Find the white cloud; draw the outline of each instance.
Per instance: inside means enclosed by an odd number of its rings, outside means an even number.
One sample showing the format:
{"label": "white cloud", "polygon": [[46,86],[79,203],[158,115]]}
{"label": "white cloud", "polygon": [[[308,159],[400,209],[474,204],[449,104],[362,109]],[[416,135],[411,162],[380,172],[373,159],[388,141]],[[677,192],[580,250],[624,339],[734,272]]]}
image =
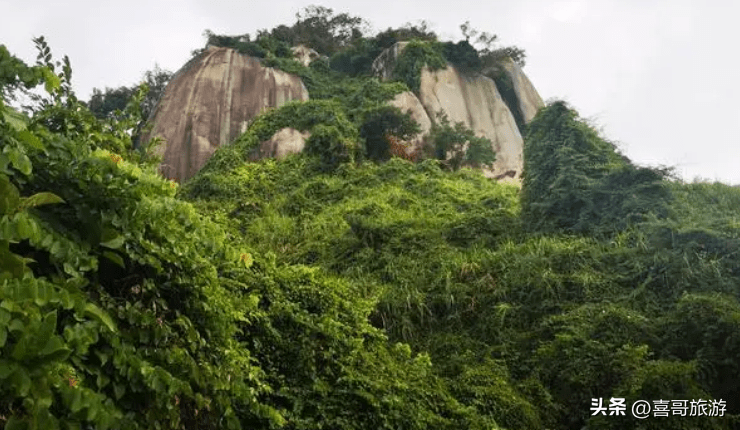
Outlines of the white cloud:
{"label": "white cloud", "polygon": [[548,12],[551,17],[557,21],[565,23],[579,23],[588,15],[586,2],[582,0],[572,0],[570,1],[559,1],[548,7]]}

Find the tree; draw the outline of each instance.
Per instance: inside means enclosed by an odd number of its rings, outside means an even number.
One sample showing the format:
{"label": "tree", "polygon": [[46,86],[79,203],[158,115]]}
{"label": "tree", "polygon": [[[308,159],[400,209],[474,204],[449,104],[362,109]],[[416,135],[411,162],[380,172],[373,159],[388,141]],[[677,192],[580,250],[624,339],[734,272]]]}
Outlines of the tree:
{"label": "tree", "polygon": [[402,113],[398,107],[384,105],[368,109],[363,112],[363,121],[360,130],[361,137],[365,139],[366,152],[367,158],[377,161],[385,161],[391,158],[391,153],[389,143],[387,136],[394,136],[403,140],[408,139],[420,131],[419,125],[412,119],[409,113]]}
{"label": "tree", "polygon": [[88,107],[95,116],[101,120],[113,115],[117,111],[122,111],[132,96],[134,91],[134,87],[128,87],[122,86],[117,88],[110,88],[106,87],[104,92],[97,88],[93,88],[93,93],[88,103]]}
{"label": "tree", "polygon": [[[123,111],[128,103],[137,91],[140,85],[135,85],[129,87],[123,86],[116,88],[110,88],[106,87],[104,92],[95,87],[87,107],[97,118],[102,119],[115,115],[115,111]],[[153,112],[156,105],[163,94],[167,84],[172,77],[173,73],[160,68],[156,63],[154,69],[145,72],[142,82],[146,84],[149,90],[141,103],[141,113],[144,120],[148,119]]]}
{"label": "tree", "polygon": [[496,158],[495,154],[492,148],[492,142],[486,138],[476,136],[474,132],[463,123],[459,121],[452,127],[446,114],[440,111],[437,115],[437,124],[433,125],[430,137],[437,157],[455,172],[465,165],[478,168],[483,167],[491,168]]}
{"label": "tree", "polygon": [[332,9],[320,6],[311,5],[303,9],[303,11],[296,14],[297,21],[292,28],[292,44],[305,44],[322,54],[331,55],[343,47],[348,46],[352,41],[362,37],[362,29],[368,25],[362,18],[343,13],[335,15]]}

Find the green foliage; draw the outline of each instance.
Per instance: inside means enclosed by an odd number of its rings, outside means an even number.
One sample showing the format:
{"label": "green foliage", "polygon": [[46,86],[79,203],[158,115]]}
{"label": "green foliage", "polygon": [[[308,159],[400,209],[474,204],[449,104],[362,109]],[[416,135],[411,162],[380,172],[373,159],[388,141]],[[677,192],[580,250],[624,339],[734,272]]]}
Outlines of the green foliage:
{"label": "green foliage", "polygon": [[256,40],[252,42],[249,34],[238,36],[215,35],[211,30],[204,30],[204,36],[207,41],[206,45],[219,46],[217,47],[231,48],[243,54],[258,58],[268,58],[273,57],[288,58],[292,58],[293,54],[288,43],[273,36],[263,30],[258,33]]}
{"label": "green foliage", "polygon": [[528,126],[524,149],[525,162],[522,200],[525,218],[533,230],[604,234],[625,228],[644,219],[649,212],[664,218],[667,210],[668,191],[662,180],[669,173],[665,170],[636,167],[617,152],[613,144],[600,138],[595,131],[562,102],[556,102],[541,111]]}
{"label": "green foliage", "polygon": [[[10,154],[0,177],[3,193],[0,238],[0,339],[1,407],[3,425],[30,428],[134,428],[169,427],[202,428],[220,421],[225,428],[239,428],[234,405],[253,405],[242,412],[278,422],[278,413],[256,401],[258,395],[267,390],[246,348],[235,354],[237,325],[254,306],[255,297],[234,285],[219,282],[218,272],[238,269],[238,250],[226,246],[224,233],[201,219],[188,204],[173,200],[174,189],[167,182],[116,154],[98,148],[89,131],[104,127],[66,90],[61,94],[51,85],[52,94],[29,119],[16,118],[11,124],[4,120],[11,109],[1,106],[0,131],[5,154]],[[25,65],[14,63],[15,70],[4,70],[3,76],[23,74]],[[117,139],[114,132],[99,132],[104,139]],[[23,156],[14,156],[13,147]]]}
{"label": "green foliage", "polygon": [[407,24],[397,29],[389,28],[373,37],[356,39],[350,45],[334,54],[330,60],[331,68],[342,73],[354,76],[372,74],[372,63],[384,50],[401,41],[418,40],[428,42],[435,42],[438,38],[428,27],[427,23],[423,22],[419,25]]}
{"label": "green foliage", "polygon": [[292,34],[291,43],[306,45],[325,55],[331,55],[342,47],[347,45],[356,39],[362,37],[362,29],[367,25],[363,19],[344,13],[335,15],[332,9],[320,6],[311,5],[304,8],[302,12],[296,14],[296,22],[291,29]]}
{"label": "green foliage", "polygon": [[[111,117],[116,117],[120,119],[122,113],[126,108],[129,103],[137,94],[142,86],[141,84],[129,87],[122,86],[117,88],[105,88],[105,92],[93,87],[93,93],[90,99],[87,103],[87,108],[99,119],[103,119]],[[156,64],[154,69],[145,72],[142,82],[148,89],[143,99],[139,102],[141,111],[141,117],[145,121],[149,118],[164,92],[166,86],[173,74],[171,72],[160,69]]]}
{"label": "green foliage", "polygon": [[685,361],[695,361],[699,380],[710,391],[718,396],[727,400],[728,410],[740,411],[740,400],[738,400],[738,380],[740,380],[740,370],[734,360],[728,360],[727,357],[737,357],[740,344],[738,337],[738,325],[740,325],[740,307],[736,297],[720,294],[703,294],[683,294],[676,307],[666,318],[664,324],[665,335],[662,339],[663,345],[668,355]]}
{"label": "green foliage", "polygon": [[416,24],[407,23],[401,27],[397,28],[389,28],[379,33],[373,38],[376,42],[379,48],[384,49],[391,47],[397,42],[415,40],[430,42],[437,41],[438,36],[429,28],[430,24],[423,20]]}
{"label": "green foliage", "polygon": [[[305,102],[289,102],[279,108],[268,111],[256,118],[247,131],[233,142],[215,153],[196,177],[189,182],[183,190],[187,193],[200,193],[207,189],[217,192],[226,192],[222,187],[219,191],[212,188],[215,184],[212,180],[215,175],[231,170],[249,159],[249,155],[257,148],[260,143],[269,139],[282,128],[291,127],[297,130],[314,133],[316,127],[321,126],[320,137],[315,138],[309,146],[311,154],[322,156],[326,168],[358,158],[360,149],[356,144],[359,135],[356,126],[346,118],[338,102],[327,100],[312,100]],[[327,150],[331,147],[342,150],[341,154],[332,154]]]}
{"label": "green foliage", "polygon": [[444,112],[438,112],[437,121],[433,124],[430,138],[437,158],[449,167],[454,172],[467,165],[478,168],[483,167],[491,167],[496,159],[492,146],[492,142],[487,138],[479,137],[463,123],[459,122],[452,126]]}
{"label": "green foliage", "polygon": [[[542,122],[534,124],[533,136],[571,136],[562,140],[586,153],[567,174],[587,174],[620,199],[593,202],[603,219],[596,218],[592,233],[560,228],[532,233],[529,218],[523,217],[527,190],[489,182],[473,171],[445,172],[439,159],[414,165],[396,158],[384,163],[343,164],[330,173],[321,171],[319,159],[298,155],[282,161],[269,160],[209,172],[210,180],[224,188],[192,188],[190,196],[235,234],[242,235],[258,254],[274,253],[277,267],[310,266],[351,286],[351,295],[371,308],[368,319],[394,342],[407,342],[413,350],[430,354],[433,394],[457,405],[449,413],[465,428],[635,428],[636,422],[590,416],[592,398],[626,397],[629,403],[637,399],[686,398],[725,399],[730,417],[707,420],[669,421],[678,428],[732,428],[736,416],[735,343],[733,339],[735,300],[740,282],[737,260],[740,234],[736,216],[740,193],[731,186],[651,182],[586,125],[569,116],[550,135]],[[275,402],[299,406],[306,427],[319,427],[315,414],[344,418],[331,393],[316,399],[314,391],[296,391]],[[604,229],[602,223],[615,223],[607,208],[617,205],[625,211],[642,213],[640,219],[618,228]],[[355,411],[366,427],[384,426],[375,419],[385,413],[362,415],[368,409],[345,395],[345,410]],[[669,190],[652,213],[643,207],[652,186]],[[570,207],[562,203],[565,212],[551,212],[559,222],[576,224]],[[440,423],[419,411],[416,420],[432,427]],[[535,153],[558,178],[560,166]],[[352,428],[351,422],[335,420],[334,426]],[[567,191],[567,186],[558,183],[548,190]],[[682,291],[694,298],[690,307]],[[557,154],[556,145],[544,147]]]}
{"label": "green foliage", "polygon": [[232,48],[244,54],[261,58],[273,57],[292,58],[291,46],[302,44],[311,48],[322,54],[330,56],[345,46],[362,37],[362,31],[367,25],[363,19],[345,13],[335,14],[332,9],[320,6],[311,5],[306,7],[300,12],[296,14],[296,22],[291,26],[280,25],[270,31],[260,30],[254,42],[250,41],[249,34],[238,36],[217,35],[207,29],[204,33],[208,45]]}
{"label": "green foliage", "polygon": [[482,63],[480,59],[478,51],[466,40],[463,40],[456,43],[450,42],[446,42],[442,44],[442,52],[445,59],[456,66],[461,72],[468,72],[479,71],[482,67]]}
{"label": "green foliage", "polygon": [[336,169],[340,164],[354,162],[355,155],[358,153],[357,144],[351,140],[343,137],[341,131],[335,126],[330,126],[319,124],[313,128],[311,137],[307,138],[305,152],[310,155],[315,155],[320,158],[322,165],[322,170],[330,171]]}
{"label": "green foliage", "polygon": [[392,135],[404,140],[408,139],[420,132],[419,126],[411,117],[409,113],[402,113],[397,107],[386,105],[366,109],[363,113],[363,120],[360,129],[360,135],[365,141],[366,155],[369,159],[379,161],[387,161],[391,156],[387,135]]}
{"label": "green foliage", "polygon": [[398,57],[392,73],[393,78],[405,83],[412,91],[418,93],[420,89],[422,68],[426,67],[430,70],[437,70],[447,68],[447,63],[439,44],[430,43],[417,40],[411,40],[406,46]]}
{"label": "green foliage", "polygon": [[[384,103],[407,86],[364,77],[368,52],[424,29],[365,39],[356,34],[333,40],[339,48],[356,47],[357,61],[341,64],[315,60],[309,68],[275,54],[294,34],[289,26],[258,35],[267,63],[302,75],[313,100],[289,103],[261,114],[235,142],[219,149],[204,169],[181,189],[155,174],[154,166],[132,144],[131,133],[141,117],[143,91],[115,118],[97,119],[71,92],[69,59],[55,63],[43,39],[37,39],[40,65],[29,67],[0,47],[0,370],[0,426],[7,428],[461,429],[679,428],[732,429],[740,422],[738,346],[740,273],[740,189],[720,184],[687,184],[666,181],[666,170],[636,168],[562,102],[544,108],[526,132],[524,189],[491,181],[461,165],[494,161],[490,143],[441,117],[432,136],[442,157],[413,164],[396,157],[380,165],[362,160],[382,152],[380,137],[415,132],[411,119]],[[639,421],[629,417],[591,416],[592,398],[641,399],[724,399],[727,417],[665,417]],[[463,26],[465,43],[438,44],[432,32],[419,39],[445,59],[485,68],[495,37]],[[247,163],[256,147],[285,126],[312,133],[304,154]],[[5,106],[13,93],[44,83],[49,93],[24,113]],[[317,27],[332,22],[325,9],[302,19]],[[355,77],[336,72],[346,67]]]}

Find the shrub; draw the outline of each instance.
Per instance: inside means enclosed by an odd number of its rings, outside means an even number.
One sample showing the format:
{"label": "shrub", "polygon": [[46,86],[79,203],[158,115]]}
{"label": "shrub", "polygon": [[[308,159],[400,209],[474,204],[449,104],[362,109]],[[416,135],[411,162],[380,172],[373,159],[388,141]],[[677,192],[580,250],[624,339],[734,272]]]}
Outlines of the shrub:
{"label": "shrub", "polygon": [[413,91],[418,93],[420,89],[422,68],[426,67],[430,70],[437,70],[446,68],[447,63],[440,49],[439,45],[427,42],[423,42],[418,40],[412,40],[406,46],[398,57],[392,74],[393,78],[402,81]]}
{"label": "shrub", "polygon": [[492,147],[492,143],[489,139],[476,136],[474,132],[461,122],[456,123],[453,128],[444,112],[438,112],[437,121],[432,127],[430,138],[437,158],[454,171],[458,170],[465,165],[478,168],[483,167],[492,167],[496,158]]}
{"label": "shrub", "polygon": [[356,143],[342,136],[342,134],[336,126],[328,126],[323,124],[319,124],[312,129],[312,134],[306,142],[305,152],[310,155],[317,155],[321,161],[322,170],[330,171],[336,169],[340,164],[354,162],[356,156],[358,152],[358,147]]}
{"label": "shrub", "polygon": [[366,109],[363,113],[363,120],[360,129],[360,136],[365,140],[365,152],[367,157],[372,160],[379,161],[385,161],[389,159],[391,155],[387,135],[392,135],[403,140],[408,139],[420,132],[419,125],[412,119],[409,113],[403,113],[397,108],[393,106],[382,105],[380,106]]}

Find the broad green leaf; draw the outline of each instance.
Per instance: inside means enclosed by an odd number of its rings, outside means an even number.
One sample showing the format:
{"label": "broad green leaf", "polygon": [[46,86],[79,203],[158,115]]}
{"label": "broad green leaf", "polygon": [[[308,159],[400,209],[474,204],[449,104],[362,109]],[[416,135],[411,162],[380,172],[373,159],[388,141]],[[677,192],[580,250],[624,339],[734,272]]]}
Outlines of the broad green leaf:
{"label": "broad green leaf", "polygon": [[33,354],[40,353],[40,351],[49,346],[49,344],[56,329],[57,317],[56,311],[52,311],[44,316],[40,326],[33,341],[34,345],[34,349]]}
{"label": "broad green leaf", "polygon": [[12,319],[8,325],[8,330],[11,332],[23,332],[26,327],[21,320],[17,319]]}
{"label": "broad green leaf", "polygon": [[[9,274],[13,277],[17,278],[21,278],[26,270],[30,270],[25,266],[24,259],[10,252],[7,247],[0,246],[0,275],[1,280],[5,275]],[[0,241],[0,245],[3,245],[2,241]]]}
{"label": "broad green leaf", "polygon": [[244,262],[245,267],[248,268],[252,266],[253,262],[253,258],[251,254],[252,253],[242,253],[240,256],[240,261]]}
{"label": "broad green leaf", "polygon": [[94,318],[98,321],[104,324],[107,328],[113,332],[115,332],[116,328],[114,323],[110,317],[103,311],[92,303],[87,303],[84,308],[85,314]]}
{"label": "broad green leaf", "polygon": [[39,206],[49,204],[64,203],[64,200],[58,196],[52,193],[46,192],[41,192],[25,198],[21,198],[20,205],[20,210],[23,210],[27,208]]}
{"label": "broad green leaf", "polygon": [[28,423],[24,420],[22,420],[14,416],[10,416],[7,421],[4,428],[6,430],[28,430],[29,428]]}
{"label": "broad green leaf", "polygon": [[5,344],[7,339],[7,331],[5,327],[0,327],[0,348],[4,347]]}
{"label": "broad green leaf", "polygon": [[105,228],[103,231],[100,245],[107,247],[107,248],[116,249],[122,246],[125,240],[125,238],[112,229]]}
{"label": "broad green leaf", "polygon": [[18,137],[24,142],[30,146],[36,149],[40,150],[44,150],[44,146],[40,139],[29,130],[23,130],[18,133]]}
{"label": "broad green leaf", "polygon": [[11,127],[17,131],[21,131],[26,130],[26,126],[27,120],[25,116],[21,113],[17,112],[13,109],[9,107],[3,107],[2,110],[3,117],[6,123],[8,123]]}
{"label": "broad green leaf", "polygon": [[11,148],[7,153],[12,165],[19,171],[25,175],[30,175],[32,168],[32,164],[30,160],[27,155],[15,148]]}
{"label": "broad green leaf", "polygon": [[52,336],[49,340],[44,347],[40,350],[38,354],[43,357],[45,362],[61,361],[67,358],[71,352],[71,350],[67,348],[62,340],[57,336]]}
{"label": "broad green leaf", "polygon": [[69,407],[71,412],[75,413],[81,410],[85,406],[85,402],[83,402],[82,394],[82,390],[77,389],[73,390],[72,399],[71,405]]}
{"label": "broad green leaf", "polygon": [[59,300],[52,286],[48,284],[42,283],[37,284],[37,296],[35,299],[35,304],[38,306],[44,306],[48,303],[53,300]]}
{"label": "broad green leaf", "polygon": [[104,352],[100,350],[95,350],[94,352],[95,354],[99,359],[101,363],[101,365],[105,365],[107,362],[109,358],[109,355]]}
{"label": "broad green leaf", "polygon": [[16,224],[16,230],[18,235],[18,239],[25,239],[34,238],[37,231],[38,231],[35,222],[25,213],[18,213],[15,218]]}
{"label": "broad green leaf", "polygon": [[0,173],[0,214],[8,214],[16,210],[20,202],[20,198],[18,190],[10,181],[6,175]]}
{"label": "broad green leaf", "polygon": [[49,69],[45,67],[43,74],[44,74],[45,88],[48,93],[51,94],[60,86],[61,82],[58,76]]}
{"label": "broad green leaf", "polygon": [[59,425],[58,421],[47,409],[43,409],[37,413],[35,417],[38,430],[39,429],[57,430],[59,429]]}
{"label": "broad green leaf", "polygon": [[121,398],[124,394],[126,390],[125,391],[125,386],[120,384],[114,384],[113,386],[114,390],[114,394],[117,400]]}
{"label": "broad green leaf", "polygon": [[16,343],[13,347],[11,352],[11,356],[15,361],[21,362],[25,360],[30,353],[31,346],[32,340],[27,332],[23,332],[21,338]]}
{"label": "broad green leaf", "polygon": [[16,370],[17,366],[17,364],[0,359],[0,380],[3,380],[7,378]]}
{"label": "broad green leaf", "polygon": [[8,157],[5,153],[0,152],[0,172],[7,172],[7,166],[9,165],[10,161]]}
{"label": "broad green leaf", "polygon": [[116,253],[109,251],[103,251],[103,256],[109,260],[122,268],[125,268],[125,263],[122,257]]}
{"label": "broad green leaf", "polygon": [[28,375],[26,371],[23,367],[16,367],[15,372],[9,377],[10,381],[9,385],[15,387],[17,391],[20,396],[25,397],[31,387],[31,380]]}

